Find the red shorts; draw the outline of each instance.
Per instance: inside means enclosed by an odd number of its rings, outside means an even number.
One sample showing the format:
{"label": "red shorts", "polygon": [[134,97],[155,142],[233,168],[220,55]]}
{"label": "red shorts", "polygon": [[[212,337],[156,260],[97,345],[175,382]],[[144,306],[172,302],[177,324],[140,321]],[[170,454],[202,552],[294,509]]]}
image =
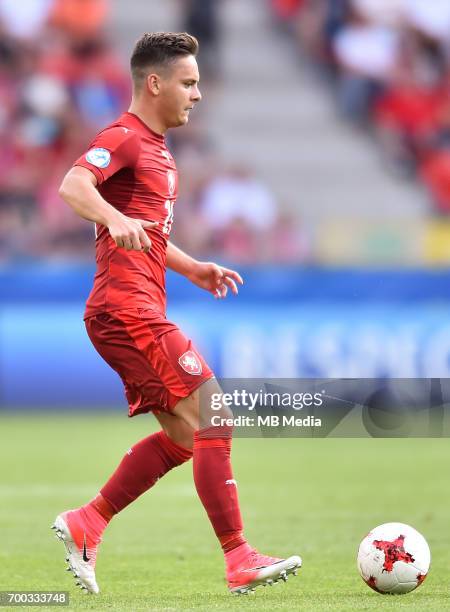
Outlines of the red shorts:
{"label": "red shorts", "polygon": [[144,309],[128,309],[91,316],[85,321],[87,332],[96,350],[111,367],[118,372],[124,384],[129,407],[129,417],[152,411],[171,411],[179,400],[188,396],[203,383],[214,375],[202,357],[175,324],[170,322],[161,314],[156,311]]}

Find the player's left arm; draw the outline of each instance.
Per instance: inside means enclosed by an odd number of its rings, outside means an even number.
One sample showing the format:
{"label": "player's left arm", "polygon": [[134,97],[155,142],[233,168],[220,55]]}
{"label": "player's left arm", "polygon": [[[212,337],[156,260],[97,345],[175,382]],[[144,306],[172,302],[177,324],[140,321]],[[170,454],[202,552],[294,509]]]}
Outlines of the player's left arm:
{"label": "player's left arm", "polygon": [[209,292],[216,298],[225,298],[229,288],[236,296],[238,293],[238,284],[243,285],[243,280],[238,272],[229,269],[212,262],[203,262],[196,260],[168,241],[166,260],[167,267],[189,279],[192,283]]}

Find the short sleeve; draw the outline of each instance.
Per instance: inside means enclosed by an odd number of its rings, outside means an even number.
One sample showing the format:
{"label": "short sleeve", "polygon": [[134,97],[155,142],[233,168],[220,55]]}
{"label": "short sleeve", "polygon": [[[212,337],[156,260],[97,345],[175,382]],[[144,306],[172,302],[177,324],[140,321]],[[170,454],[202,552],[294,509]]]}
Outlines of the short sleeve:
{"label": "short sleeve", "polygon": [[140,139],[136,132],[127,128],[119,126],[115,126],[107,129],[99,133],[96,138],[92,141],[86,153],[76,160],[73,166],[82,166],[89,170],[96,176],[98,185],[102,183],[123,168],[133,168],[136,164],[139,156],[140,148]]}

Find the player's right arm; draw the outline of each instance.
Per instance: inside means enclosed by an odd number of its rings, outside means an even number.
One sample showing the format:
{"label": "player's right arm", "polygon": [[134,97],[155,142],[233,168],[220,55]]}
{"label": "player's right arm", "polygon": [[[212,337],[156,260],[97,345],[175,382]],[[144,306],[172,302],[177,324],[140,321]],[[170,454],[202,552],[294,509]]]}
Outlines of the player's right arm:
{"label": "player's right arm", "polygon": [[124,215],[104,199],[96,189],[97,178],[89,169],[79,166],[75,166],[65,176],[59,190],[59,195],[78,215],[85,219],[105,226],[118,247],[123,247],[127,250],[150,251],[151,241],[144,229],[155,227],[158,223],[131,218]]}

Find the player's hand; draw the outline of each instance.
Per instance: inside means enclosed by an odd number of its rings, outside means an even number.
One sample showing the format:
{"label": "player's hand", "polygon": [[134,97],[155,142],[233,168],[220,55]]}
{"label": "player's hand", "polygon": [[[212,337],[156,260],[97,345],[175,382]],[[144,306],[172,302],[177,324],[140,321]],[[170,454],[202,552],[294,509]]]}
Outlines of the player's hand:
{"label": "player's hand", "polygon": [[114,241],[119,248],[124,248],[128,251],[132,250],[141,251],[148,253],[151,247],[151,241],[145,230],[151,229],[157,226],[159,222],[154,222],[131,218],[120,213],[108,226],[109,232]]}
{"label": "player's hand", "polygon": [[238,272],[226,268],[218,265],[212,262],[198,262],[193,271],[188,277],[194,284],[211,293],[217,299],[222,299],[226,297],[229,289],[236,295],[238,294],[238,284],[243,285],[243,280]]}

